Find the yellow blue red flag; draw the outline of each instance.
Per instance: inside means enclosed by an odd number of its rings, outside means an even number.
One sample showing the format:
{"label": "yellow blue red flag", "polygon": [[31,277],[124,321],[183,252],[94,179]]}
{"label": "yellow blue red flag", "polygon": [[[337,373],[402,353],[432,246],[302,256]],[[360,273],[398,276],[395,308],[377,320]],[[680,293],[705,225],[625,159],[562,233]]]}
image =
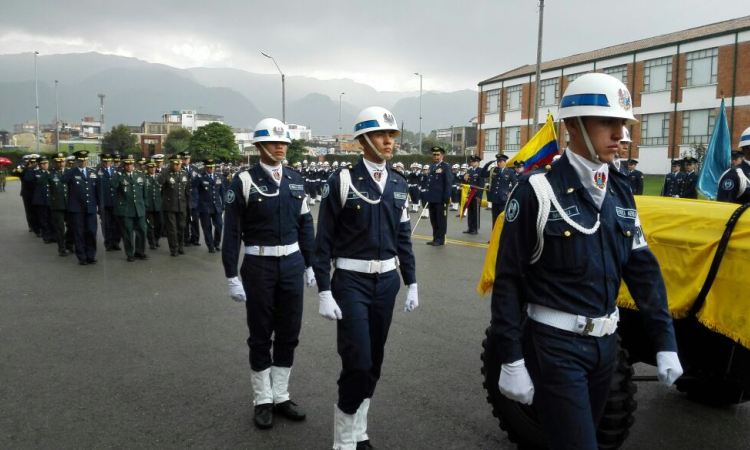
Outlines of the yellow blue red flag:
{"label": "yellow blue red flag", "polygon": [[554,156],[559,154],[559,148],[557,140],[553,118],[549,113],[545,124],[517,154],[508,161],[509,167],[516,161],[524,161],[524,173],[537,167],[543,167],[552,162]]}

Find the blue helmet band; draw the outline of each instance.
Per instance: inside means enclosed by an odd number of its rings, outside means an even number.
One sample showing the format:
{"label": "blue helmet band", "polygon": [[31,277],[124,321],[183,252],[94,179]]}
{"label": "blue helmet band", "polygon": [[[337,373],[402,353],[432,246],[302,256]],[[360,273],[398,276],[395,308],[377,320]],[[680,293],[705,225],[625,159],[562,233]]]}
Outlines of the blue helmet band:
{"label": "blue helmet band", "polygon": [[355,127],[355,131],[359,131],[368,128],[378,127],[379,125],[378,121],[376,120],[370,120],[358,123]]}
{"label": "blue helmet band", "polygon": [[576,94],[574,95],[564,96],[561,101],[560,108],[563,108],[577,106],[594,106],[609,107],[610,105],[606,95],[604,94]]}

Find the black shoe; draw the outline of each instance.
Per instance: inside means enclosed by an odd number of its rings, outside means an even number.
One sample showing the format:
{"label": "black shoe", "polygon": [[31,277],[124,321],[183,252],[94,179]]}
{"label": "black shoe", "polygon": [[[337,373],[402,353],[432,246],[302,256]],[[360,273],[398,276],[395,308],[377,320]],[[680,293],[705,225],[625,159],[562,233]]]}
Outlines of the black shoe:
{"label": "black shoe", "polygon": [[91,258],[87,259],[87,261],[89,264],[96,264],[97,262],[98,261],[94,258]]}
{"label": "black shoe", "polygon": [[444,243],[442,242],[433,242],[432,246],[444,246]]}
{"label": "black shoe", "polygon": [[195,246],[201,246],[200,242],[193,242],[192,245]]}
{"label": "black shoe", "polygon": [[273,404],[269,403],[255,406],[254,411],[254,421],[256,426],[261,429],[270,429],[273,425],[273,416],[272,412],[273,408]]}
{"label": "black shoe", "polygon": [[191,242],[187,242],[182,245],[185,247],[189,247],[193,245]]}
{"label": "black shoe", "polygon": [[429,241],[424,244],[429,245],[431,246],[434,245],[434,241]]}
{"label": "black shoe", "polygon": [[135,261],[135,258],[130,256],[128,256],[127,259],[128,262],[131,262]]}
{"label": "black shoe", "polygon": [[79,260],[79,265],[88,265],[88,262],[85,260]]}
{"label": "black shoe", "polygon": [[183,249],[178,249],[177,251],[180,255],[184,255],[185,253]]}
{"label": "black shoe", "polygon": [[110,247],[105,247],[105,251],[114,251],[114,248]]}
{"label": "black shoe", "polygon": [[290,400],[288,400],[279,404],[275,405],[274,411],[290,420],[297,421],[303,421],[306,417],[306,412]]}
{"label": "black shoe", "polygon": [[215,248],[211,247],[209,247],[208,250],[209,253],[216,253],[216,252]]}
{"label": "black shoe", "polygon": [[150,244],[149,247],[150,249],[154,250],[158,247],[156,245],[152,244]]}
{"label": "black shoe", "polygon": [[146,260],[148,259],[148,255],[144,254],[137,254],[136,253],[135,258],[141,260]]}
{"label": "black shoe", "polygon": [[470,231],[469,234],[473,235],[477,235],[478,233],[478,231],[474,230],[472,231]]}
{"label": "black shoe", "polygon": [[370,444],[369,439],[368,440],[357,442],[356,450],[375,450],[375,447],[374,447]]}
{"label": "black shoe", "polygon": [[160,245],[159,242],[155,242],[157,243],[155,244],[157,248],[161,246]]}
{"label": "black shoe", "polygon": [[221,250],[221,248],[218,244],[216,247],[215,245],[215,250],[218,252],[222,251]]}
{"label": "black shoe", "polygon": [[118,245],[114,245],[116,246],[112,246],[111,249],[116,251],[120,251],[121,249],[122,248]]}
{"label": "black shoe", "polygon": [[472,230],[464,230],[463,233],[466,234],[471,234],[472,232]]}
{"label": "black shoe", "polygon": [[178,256],[178,254],[176,250],[171,250],[170,253],[171,256],[174,257]]}
{"label": "black shoe", "polygon": [[65,251],[60,251],[59,254],[59,256],[63,257],[67,257],[68,255],[69,254]]}

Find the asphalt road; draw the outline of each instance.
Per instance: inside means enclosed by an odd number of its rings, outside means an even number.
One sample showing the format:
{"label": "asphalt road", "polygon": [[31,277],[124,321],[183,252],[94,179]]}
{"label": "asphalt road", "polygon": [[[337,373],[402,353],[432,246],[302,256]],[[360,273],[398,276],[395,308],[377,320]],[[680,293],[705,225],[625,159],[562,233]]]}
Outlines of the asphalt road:
{"label": "asphalt road", "polygon": [[[316,289],[306,289],[303,327],[290,385],[291,397],[308,411],[308,419],[300,424],[278,419],[273,429],[261,432],[252,425],[252,396],[247,358],[245,308],[229,299],[219,254],[208,254],[205,246],[186,248],[187,255],[171,259],[165,243],[146,260],[127,263],[123,252],[104,252],[100,237],[98,265],[79,267],[74,256],[59,258],[54,244],[46,245],[27,231],[17,182],[9,182],[5,193],[0,193],[0,380],[0,449],[330,449],[333,413],[340,362],[335,350],[335,324],[318,316]],[[420,290],[420,308],[407,314],[399,309],[405,297],[405,288],[399,293],[381,381],[371,404],[370,437],[378,449],[515,449],[499,428],[485,399],[480,370],[481,341],[489,321],[489,299],[478,296],[475,289],[489,236],[490,211],[482,211],[482,229],[477,237],[460,233],[466,225],[449,216],[449,245],[438,249],[423,245],[431,229],[425,220],[418,225],[414,240]],[[675,390],[652,383],[639,384],[637,418],[623,449],[750,449],[750,406],[714,409],[694,403]],[[639,374],[653,373],[652,367],[638,367]]]}

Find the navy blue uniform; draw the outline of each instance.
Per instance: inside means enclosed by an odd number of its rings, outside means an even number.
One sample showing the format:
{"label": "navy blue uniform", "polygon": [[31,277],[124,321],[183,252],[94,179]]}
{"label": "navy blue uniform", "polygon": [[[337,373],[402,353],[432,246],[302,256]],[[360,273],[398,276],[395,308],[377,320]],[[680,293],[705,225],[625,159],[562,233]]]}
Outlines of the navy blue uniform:
{"label": "navy blue uniform", "polygon": [[643,173],[638,170],[633,170],[628,172],[628,177],[630,181],[630,184],[633,195],[643,195]]}
{"label": "navy blue uniform", "polygon": [[[482,195],[483,190],[478,189],[476,192],[467,208],[468,224],[468,232],[472,234],[476,234],[480,226],[480,218],[479,218]],[[468,179],[463,182],[479,188],[484,188],[485,182],[482,175],[483,169],[479,167],[470,167],[467,172]]]}
{"label": "navy blue uniform", "polygon": [[537,217],[539,205],[528,176],[522,178],[508,204],[499,246],[492,300],[492,338],[498,341],[501,364],[505,364],[524,359],[535,388],[534,401],[549,442],[556,442],[559,448],[596,449],[595,428],[603,412],[616,364],[617,346],[616,335],[586,336],[548,326],[530,319],[523,326],[526,302],[594,319],[614,313],[621,280],[625,281],[636,302],[656,351],[677,351],[671,316],[667,308],[666,291],[657,260],[647,246],[639,223],[634,199],[627,178],[610,165],[607,193],[600,210],[582,184],[565,153],[545,175],[562,207],[573,222],[590,229],[600,213],[600,227],[594,234],[583,234],[567,224],[553,206],[544,229],[544,247],[539,260],[531,265],[532,253],[537,244]]}
{"label": "navy blue uniform", "polygon": [[513,169],[506,167],[501,169],[496,167],[490,169],[489,166],[493,162],[488,162],[483,169],[482,176],[489,179],[489,191],[487,197],[488,201],[492,203],[492,226],[494,227],[495,222],[504,209],[509,195],[516,183],[518,182]]}
{"label": "navy blue uniform", "polygon": [[672,172],[668,173],[665,177],[664,184],[661,192],[661,196],[666,197],[677,197],[681,196],[683,183],[685,177],[685,173],[679,172]]}
{"label": "navy blue uniform", "polygon": [[41,235],[41,229],[36,212],[33,206],[34,186],[35,188],[34,182],[26,177],[27,172],[34,171],[28,165],[24,167],[18,167],[11,173],[20,179],[21,183],[21,190],[20,194],[22,198],[28,227],[29,231],[33,231],[39,238]]}
{"label": "navy blue uniform", "polygon": [[96,262],[97,210],[99,189],[98,188],[99,179],[96,171],[88,168],[84,169],[75,167],[65,173],[64,181],[68,188],[68,210],[73,228],[76,256],[80,262]]}
{"label": "navy blue uniform", "polygon": [[222,217],[224,192],[224,182],[221,176],[215,172],[211,174],[205,173],[193,178],[192,184],[196,189],[199,195],[197,207],[204,236],[204,241],[209,249],[220,247],[223,225]]}
{"label": "navy blue uniform", "polygon": [[398,258],[404,283],[408,285],[416,282],[414,257],[411,246],[411,228],[408,216],[404,221],[408,186],[405,180],[387,168],[388,177],[382,194],[361,160],[352,169],[342,168],[350,172],[353,187],[369,199],[381,199],[376,205],[365,202],[350,190],[343,208],[340,195],[340,171],[335,172],[327,181],[319,214],[315,249],[314,270],[320,292],[330,290],[342,313],[342,319],[337,321],[337,348],[342,361],[342,369],[338,383],[339,389],[338,408],[346,414],[355,414],[364,399],[371,398],[380,377],[385,345],[392,318],[395,299],[399,289],[399,277],[396,270],[378,274],[368,274],[338,268],[330,277],[331,261],[337,258],[346,258],[371,261]]}
{"label": "navy blue uniform", "polygon": [[49,175],[49,170],[36,169],[27,171],[24,176],[24,181],[33,184],[33,190],[32,203],[41,235],[45,243],[52,243],[54,239],[51,225],[50,208],[48,179]]}
{"label": "navy blue uniform", "polygon": [[750,176],[750,165],[747,161],[743,160],[739,166],[731,168],[725,172],[719,180],[717,198],[718,201],[728,202],[742,204],[750,202],[750,183],[745,181],[744,191],[740,178],[741,176],[738,171],[742,172],[742,176],[746,179]]}
{"label": "navy blue uniform", "polygon": [[408,185],[408,189],[409,195],[411,202],[415,205],[420,205],[420,181],[421,177],[420,175],[420,171],[414,170],[409,173],[407,177]]}
{"label": "navy blue uniform", "polygon": [[[226,205],[222,257],[226,278],[238,277],[237,265],[242,242],[246,247],[290,245],[298,242],[301,250],[282,257],[245,255],[240,272],[246,296],[247,323],[249,330],[248,344],[250,365],[253,371],[260,372],[273,366],[282,367],[292,367],[295,349],[298,343],[303,307],[303,275],[305,268],[311,265],[314,241],[313,219],[309,212],[302,214],[302,208],[305,200],[304,181],[301,176],[283,167],[280,187],[270,179],[261,166],[257,166],[247,171],[258,188],[249,189],[247,199],[243,192],[243,176],[237,173],[231,182]],[[262,195],[278,193],[275,197]]]}
{"label": "navy blue uniform", "polygon": [[451,198],[451,193],[453,181],[453,176],[450,165],[442,161],[430,167],[427,179],[427,191],[426,196],[429,206],[429,214],[431,225],[433,229],[433,244],[444,244],[447,231],[447,208]]}
{"label": "navy blue uniform", "polygon": [[427,204],[428,194],[429,177],[429,173],[423,171],[419,176],[420,198],[421,205],[425,208]]}
{"label": "navy blue uniform", "polygon": [[694,171],[690,171],[685,174],[682,191],[680,195],[681,198],[697,199],[698,197],[697,191],[698,173]]}
{"label": "navy blue uniform", "polygon": [[119,171],[110,166],[109,168],[100,167],[98,170],[99,184],[99,196],[102,228],[102,232],[104,239],[104,245],[107,250],[119,248],[119,245],[122,238],[122,234],[119,223],[114,213],[115,193],[111,187],[111,178]]}
{"label": "navy blue uniform", "polygon": [[198,169],[194,165],[182,166],[182,170],[188,173],[188,179],[191,186],[190,190],[189,207],[189,211],[187,211],[185,219],[184,237],[184,244],[196,245],[200,245],[200,225],[199,227],[200,220],[198,210],[198,195],[197,184],[192,183],[199,175]]}

